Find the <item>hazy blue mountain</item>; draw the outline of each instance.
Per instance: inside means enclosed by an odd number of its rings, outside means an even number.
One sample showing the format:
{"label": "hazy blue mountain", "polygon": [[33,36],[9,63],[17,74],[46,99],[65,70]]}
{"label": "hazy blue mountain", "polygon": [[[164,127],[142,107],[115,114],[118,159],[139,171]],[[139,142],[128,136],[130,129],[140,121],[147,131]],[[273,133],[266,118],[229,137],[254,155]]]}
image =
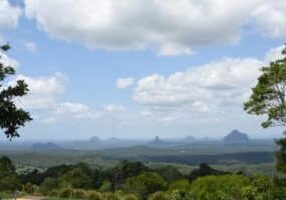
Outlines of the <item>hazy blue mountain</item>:
{"label": "hazy blue mountain", "polygon": [[103,142],[99,137],[95,136],[94,136],[89,139],[89,143],[96,144],[102,144]]}
{"label": "hazy blue mountain", "polygon": [[231,131],[228,135],[223,138],[223,142],[227,144],[245,144],[250,142],[250,140],[247,134],[241,132],[237,130],[232,130],[234,131]]}
{"label": "hazy blue mountain", "polygon": [[156,136],[154,140],[149,143],[149,145],[156,146],[164,145],[167,144],[167,143],[159,138],[159,136]]}

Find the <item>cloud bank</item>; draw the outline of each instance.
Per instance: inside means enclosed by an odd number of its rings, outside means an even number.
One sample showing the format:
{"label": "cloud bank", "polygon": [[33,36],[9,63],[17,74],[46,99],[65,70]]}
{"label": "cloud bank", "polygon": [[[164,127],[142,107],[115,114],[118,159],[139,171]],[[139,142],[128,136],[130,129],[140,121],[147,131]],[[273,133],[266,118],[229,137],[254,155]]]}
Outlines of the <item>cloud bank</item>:
{"label": "cloud bank", "polygon": [[74,0],[51,0],[47,1],[33,0],[25,0],[25,13],[28,18],[34,20],[37,24],[39,29],[47,33],[53,37],[67,41],[75,41],[93,48],[101,48],[111,50],[128,50],[152,48],[156,50],[159,54],[166,55],[192,54],[194,48],[204,46],[219,44],[232,44],[237,42],[241,39],[241,34],[246,26],[257,30],[270,37],[286,37],[286,4],[284,0],[277,0],[273,1],[263,0],[253,0],[249,1],[233,0],[204,0],[200,1],[196,0],[180,0],[176,1],[170,0],[124,0],[120,1],[114,0],[84,0],[80,1]]}

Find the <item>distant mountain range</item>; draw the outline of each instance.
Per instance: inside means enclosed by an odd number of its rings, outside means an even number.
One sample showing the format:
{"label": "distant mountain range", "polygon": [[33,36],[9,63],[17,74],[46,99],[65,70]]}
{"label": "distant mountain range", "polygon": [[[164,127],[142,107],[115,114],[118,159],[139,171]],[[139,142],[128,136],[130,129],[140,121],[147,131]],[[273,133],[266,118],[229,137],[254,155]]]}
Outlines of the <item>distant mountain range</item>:
{"label": "distant mountain range", "polygon": [[139,147],[166,148],[181,148],[181,152],[186,148],[193,148],[197,146],[206,145],[227,145],[231,144],[248,145],[265,143],[270,145],[274,144],[273,140],[269,139],[254,140],[250,139],[247,134],[235,129],[228,134],[222,139],[208,138],[196,138],[192,136],[188,136],[183,138],[173,139],[163,139],[157,136],[152,140],[139,140],[123,139],[115,137],[103,140],[97,136],[94,136],[87,140],[60,141],[49,141],[45,143],[39,142],[32,142],[10,143],[6,142],[0,144],[0,150],[28,150],[43,151],[78,150],[101,150],[119,148]]}

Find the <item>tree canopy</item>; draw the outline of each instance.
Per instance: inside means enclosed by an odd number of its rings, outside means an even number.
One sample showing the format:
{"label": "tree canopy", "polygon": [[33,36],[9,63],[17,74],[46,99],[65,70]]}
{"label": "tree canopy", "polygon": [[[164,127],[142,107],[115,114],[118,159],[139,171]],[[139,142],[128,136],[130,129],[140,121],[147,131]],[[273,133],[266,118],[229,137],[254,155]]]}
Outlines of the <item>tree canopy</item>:
{"label": "tree canopy", "polygon": [[267,128],[267,127],[280,125],[286,127],[286,101],[285,97],[286,89],[286,45],[282,52],[283,58],[271,62],[268,66],[262,67],[261,71],[262,73],[258,78],[257,84],[252,90],[252,94],[249,99],[244,105],[244,110],[250,114],[261,115],[266,115],[268,116],[267,120],[262,123],[262,127]]}
{"label": "tree canopy", "polygon": [[[279,126],[286,127],[286,63],[286,44],[282,52],[282,58],[274,61],[270,62],[269,66],[262,67],[261,71],[262,73],[258,78],[257,84],[252,90],[252,94],[249,100],[244,104],[244,108],[249,114],[262,115],[267,115],[267,119],[261,124],[263,128],[267,128],[273,126]],[[277,161],[276,166],[278,170],[286,172],[286,138],[282,138],[276,141],[280,148],[276,153]]]}
{"label": "tree canopy", "polygon": [[[7,86],[5,80],[9,76],[15,74],[15,69],[11,66],[7,66],[3,61],[0,53],[0,128],[4,130],[4,132],[8,139],[12,139],[15,137],[19,137],[18,129],[24,126],[26,122],[31,121],[32,119],[29,113],[23,109],[17,107],[14,100],[23,96],[26,95],[29,90],[27,85],[24,80],[18,80],[15,85],[11,85]],[[0,46],[0,51],[7,52],[10,48],[9,44],[5,44],[7,45]]]}

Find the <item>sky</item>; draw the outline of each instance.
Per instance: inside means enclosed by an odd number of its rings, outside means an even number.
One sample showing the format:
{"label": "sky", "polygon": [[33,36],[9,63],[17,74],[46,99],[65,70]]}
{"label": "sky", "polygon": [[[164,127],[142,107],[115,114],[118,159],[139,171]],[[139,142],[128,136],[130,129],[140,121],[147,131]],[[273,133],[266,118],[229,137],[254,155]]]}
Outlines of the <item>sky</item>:
{"label": "sky", "polygon": [[[222,137],[233,129],[238,129],[249,134],[253,138],[268,138],[280,136],[283,128],[261,129],[260,124],[265,117],[250,116],[243,111],[243,104],[251,94],[251,89],[256,83],[261,67],[278,58],[286,40],[286,0],[231,0],[116,0],[0,0],[0,40],[2,44],[9,42],[13,48],[6,54],[0,60],[15,67],[18,73],[7,80],[6,84],[13,84],[16,80],[23,79],[29,84],[30,92],[25,98],[15,100],[18,106],[23,107],[31,113],[34,120],[20,130],[21,140],[62,140],[85,139],[95,136],[102,138],[116,137],[125,138],[152,138],[156,136],[163,138],[178,138],[187,136],[204,137]],[[0,139],[6,140],[2,133]]]}

